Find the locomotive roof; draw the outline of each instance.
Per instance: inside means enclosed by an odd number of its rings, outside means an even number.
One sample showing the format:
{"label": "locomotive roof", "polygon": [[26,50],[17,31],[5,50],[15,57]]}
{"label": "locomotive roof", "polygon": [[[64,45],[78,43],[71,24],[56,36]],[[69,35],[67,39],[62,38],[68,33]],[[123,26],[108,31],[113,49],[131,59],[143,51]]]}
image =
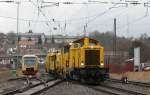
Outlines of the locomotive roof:
{"label": "locomotive roof", "polygon": [[98,43],[100,42],[96,40],[88,37],[84,37],[78,40],[73,41],[73,43],[85,42],[83,41],[85,40],[83,39],[88,38],[90,42]]}

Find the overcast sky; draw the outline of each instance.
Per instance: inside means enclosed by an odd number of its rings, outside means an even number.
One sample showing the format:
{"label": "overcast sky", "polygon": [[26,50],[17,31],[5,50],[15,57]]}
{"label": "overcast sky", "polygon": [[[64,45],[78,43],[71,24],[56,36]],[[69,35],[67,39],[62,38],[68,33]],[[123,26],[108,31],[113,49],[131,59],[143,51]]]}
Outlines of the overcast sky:
{"label": "overcast sky", "polygon": [[[93,2],[89,4],[64,4],[60,3],[58,7],[49,3],[42,3],[42,6],[48,5],[52,5],[52,6],[41,8],[41,12],[38,11],[38,5],[41,6],[41,1],[43,0],[20,0],[19,17],[19,32],[26,32],[30,30],[28,29],[32,29],[35,33],[45,32],[44,33],[49,35],[51,30],[53,34],[61,34],[66,35],[64,34],[75,35],[82,35],[83,33],[83,28],[87,23],[87,33],[97,30],[100,32],[113,31],[113,19],[116,18],[117,20],[117,35],[121,36],[132,37],[130,36],[139,37],[141,34],[146,33],[150,36],[150,19],[149,8],[145,7],[144,8],[144,4],[138,5],[137,6],[133,5],[129,5],[126,8],[124,4],[113,5],[111,2],[116,2],[116,3],[120,2],[122,3],[126,1],[124,0],[95,0],[93,1],[110,2],[109,4],[95,3]],[[17,4],[13,3],[6,3],[0,2],[0,32],[8,33],[8,32],[12,31],[16,32],[17,19]],[[43,1],[56,2],[64,2],[83,3],[88,3],[88,0],[45,0]],[[150,0],[127,0],[130,1],[148,2]],[[55,27],[58,29],[54,30],[54,28]],[[116,8],[111,8],[114,6]],[[1,1],[6,1],[4,0],[0,0]],[[42,15],[44,14],[45,16]]]}

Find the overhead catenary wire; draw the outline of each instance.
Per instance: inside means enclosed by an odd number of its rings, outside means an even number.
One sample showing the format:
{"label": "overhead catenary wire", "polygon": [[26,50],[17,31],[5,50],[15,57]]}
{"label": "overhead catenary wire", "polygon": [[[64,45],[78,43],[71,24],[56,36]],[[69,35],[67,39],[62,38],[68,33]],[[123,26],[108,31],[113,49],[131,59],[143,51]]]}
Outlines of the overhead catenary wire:
{"label": "overhead catenary wire", "polygon": [[[19,18],[20,21],[30,22],[28,21],[33,22],[49,22],[46,20],[35,20],[23,18]],[[12,20],[16,20],[18,18],[14,17],[4,16],[0,16],[0,18],[11,19]],[[52,22],[52,21],[51,20],[51,22]]]}
{"label": "overhead catenary wire", "polygon": [[[150,6],[147,5],[146,7],[146,11],[145,16],[149,15],[148,14],[149,9],[147,8]],[[148,0],[147,1],[147,3],[148,5]]]}
{"label": "overhead catenary wire", "polygon": [[[45,16],[45,18],[49,24],[51,23],[49,19],[46,15],[41,9],[38,5],[37,5],[31,0],[30,1],[33,5],[34,6],[35,6],[42,15],[44,18]],[[49,26],[49,25],[48,24],[48,26]]]}
{"label": "overhead catenary wire", "polygon": [[[100,13],[90,20],[87,20],[89,21],[85,24],[88,24],[92,22],[98,18],[99,17],[104,15],[114,8],[118,3],[116,3],[116,4],[110,7],[106,10]],[[75,29],[75,30],[81,28],[82,28],[86,25],[82,25],[84,26],[81,26]],[[120,0],[120,2],[121,2],[121,1]]]}
{"label": "overhead catenary wire", "polygon": [[[126,4],[128,3],[121,3],[113,2],[109,2],[109,4],[113,4],[113,7],[110,7],[110,9],[109,8],[107,13],[107,9],[105,13],[105,11],[101,13],[92,15],[90,16],[77,18],[71,19],[70,18],[70,22],[77,21],[77,20],[82,21],[86,19],[88,19],[87,25],[88,24],[92,22],[102,16],[108,13],[109,11],[109,10],[113,9],[115,7],[116,9],[115,5],[121,4],[119,5]],[[46,23],[47,26],[52,22],[54,21],[52,19],[49,19],[49,18],[42,10],[39,6],[41,6],[39,4],[35,4],[34,2],[30,0],[28,1],[34,3],[33,5],[37,8],[39,8],[39,12],[47,19],[45,20],[36,20],[21,18],[18,19],[22,21],[27,21],[28,23],[28,21],[37,23],[38,22],[42,23]],[[65,2],[60,3],[62,2],[59,3],[67,5],[72,4],[77,4],[75,5],[79,4],[83,4],[88,5],[88,3],[85,3],[83,2],[84,3],[80,2],[82,3],[78,2],[73,2],[71,3],[67,2],[69,3]],[[137,5],[135,4],[139,5],[137,4],[145,4],[145,6],[147,9],[148,10],[149,3],[147,2],[138,3],[136,2],[128,2],[131,4]],[[55,19],[55,23],[56,22],[60,23],[63,22],[67,23],[69,20],[65,20],[61,19],[62,20]],[[17,19],[13,17],[1,16],[0,17],[8,19],[16,20]],[[103,4],[107,4],[105,3],[107,2],[102,2],[104,3],[100,2]],[[44,0],[39,0],[39,2],[41,2]],[[92,4],[96,4],[96,3],[89,3]],[[83,26],[81,26],[83,29],[84,24]],[[147,10],[146,15],[148,12]],[[98,4],[100,3],[97,3],[97,5]],[[108,4],[108,1],[107,3]]]}
{"label": "overhead catenary wire", "polygon": [[120,0],[120,2],[106,1],[92,1],[90,0],[86,2],[76,2],[68,1],[58,2],[60,1],[56,2],[44,1],[41,2],[47,4],[48,4],[48,3],[52,5],[58,5],[59,7],[59,4],[64,4],[69,5],[73,4],[77,5],[78,4],[83,4],[81,5],[85,4],[89,4],[87,5],[92,4],[129,4],[136,5],[141,4],[145,4],[145,2],[138,1],[134,2],[136,1],[128,1]]}
{"label": "overhead catenary wire", "polygon": [[[82,17],[69,20],[55,20],[55,22],[66,22],[70,21],[70,22],[74,21],[78,21],[76,20],[80,21],[84,19],[91,18],[95,16],[96,15],[91,15],[93,16],[86,17]],[[20,18],[19,19],[19,20],[24,21],[38,22],[54,22],[49,20],[50,19],[44,20],[38,20],[38,21],[30,19]],[[38,7],[39,6],[34,3],[33,3],[34,2],[30,0],[30,2],[32,2],[33,5],[37,7],[39,11],[41,12],[43,16],[47,18],[49,18],[45,16],[47,15],[43,12],[42,13],[41,9]],[[15,17],[1,16],[0,17],[2,18],[15,20],[16,18]],[[50,21],[47,21],[48,20]]]}
{"label": "overhead catenary wire", "polygon": [[147,17],[149,16],[144,16],[146,15],[142,16],[130,22],[127,22],[129,23],[118,27],[117,28],[117,29],[121,29],[124,28],[129,25],[133,24],[142,20]]}
{"label": "overhead catenary wire", "polygon": [[[125,0],[121,0],[118,2],[114,2],[106,1],[108,2],[97,1],[93,1],[89,0],[89,1],[85,3],[86,2],[54,2],[44,1],[41,3],[50,3],[51,5],[50,6],[54,5],[59,6],[59,4],[64,4],[68,5],[75,4],[88,4],[86,5],[91,4],[95,3],[94,4],[96,3],[97,4],[102,4],[100,3],[105,4],[112,4],[115,6],[110,7],[110,9],[122,7],[128,7],[129,4],[136,5],[143,4],[145,6],[146,3],[148,5],[150,3],[143,2],[139,2],[129,1],[131,2],[127,1],[123,2]],[[67,21],[71,21],[76,20],[74,21],[86,19],[87,17],[81,17],[82,18],[77,18],[69,20]],[[93,18],[94,19],[101,14],[96,15],[98,14],[90,16],[89,15],[88,18]],[[126,5],[124,6],[118,6],[118,7],[115,5]],[[46,7],[50,7],[48,6],[46,5]],[[104,14],[106,13],[102,13],[103,16],[103,14]],[[43,6],[44,8],[44,5]]]}
{"label": "overhead catenary wire", "polygon": [[[89,25],[90,27],[88,28],[92,28],[93,26],[94,25],[94,27],[97,27],[97,25],[105,25],[105,22],[111,21],[115,18],[117,18],[126,13],[125,11],[127,11],[129,9],[129,7],[125,7],[124,9],[119,11],[118,14],[110,18],[106,19],[105,20],[98,23],[99,24],[93,24],[93,23]],[[132,6],[132,8],[131,6],[130,9],[133,9],[133,7],[135,8],[135,6]],[[110,25],[112,25],[111,23]]]}
{"label": "overhead catenary wire", "polygon": [[[147,8],[146,15],[140,17],[130,22],[128,20],[127,24],[126,24],[122,26],[117,27],[118,30],[123,28],[128,27],[129,29],[129,25],[133,24],[142,20],[145,18],[146,18],[150,15],[148,15],[148,10]],[[141,24],[144,25],[146,24]],[[148,23],[147,25],[149,25]],[[112,19],[113,19],[113,18],[112,17]],[[128,31],[129,31],[129,30],[128,29]]]}
{"label": "overhead catenary wire", "polygon": [[[89,23],[97,19],[97,17],[101,16],[107,13],[114,8],[123,1],[118,1],[120,2],[116,3],[112,6],[108,8],[108,9],[101,13],[95,16],[96,17],[90,20],[89,20],[88,24]],[[126,5],[126,7],[127,7],[127,6]]]}
{"label": "overhead catenary wire", "polygon": [[[146,16],[143,16],[137,19],[132,22],[130,22],[127,24],[128,26],[143,19],[148,15],[144,15]],[[102,16],[108,12],[105,11],[98,16]],[[116,28],[118,29],[119,28],[120,29],[124,27],[126,27],[126,25],[122,26]],[[95,19],[97,19],[96,16]],[[147,4],[149,4],[148,2]],[[91,21],[93,21],[92,19]],[[147,12],[148,14],[148,11]],[[82,27],[82,26],[81,25],[81,27]],[[79,27],[78,28],[79,30]]]}
{"label": "overhead catenary wire", "polygon": [[[106,13],[106,11],[102,12],[102,13],[89,16],[85,17],[75,18],[68,20],[55,20],[55,22],[68,22],[69,21],[70,22],[79,20],[83,20],[89,18],[87,19],[92,19],[88,21],[91,22],[89,21],[94,21],[92,20],[97,18],[97,17],[102,15]],[[38,21],[30,19],[20,19],[18,20],[25,21],[37,22],[53,22],[51,21],[49,20],[51,19],[44,20],[46,21],[42,20],[38,20]],[[28,1],[30,2],[35,6],[36,6],[41,13],[44,17],[49,18],[45,16],[47,15],[42,11],[40,10],[42,9],[31,0]],[[115,6],[122,3],[117,2],[119,3],[115,2],[117,3],[113,3],[111,4],[115,4],[115,5],[109,8],[108,11],[114,8],[118,8],[116,7]],[[12,19],[17,19],[13,17],[1,16],[0,17]],[[144,3],[146,8],[147,5],[148,6],[149,3]],[[43,0],[40,1],[43,2]],[[75,4],[73,3],[72,3],[70,4]],[[120,7],[122,6],[117,7],[119,8]],[[27,2],[27,1],[26,0],[26,2]],[[93,2],[93,1],[92,0],[92,2]],[[42,5],[42,4],[41,3],[41,5]],[[47,21],[47,20],[48,20],[49,21]]]}

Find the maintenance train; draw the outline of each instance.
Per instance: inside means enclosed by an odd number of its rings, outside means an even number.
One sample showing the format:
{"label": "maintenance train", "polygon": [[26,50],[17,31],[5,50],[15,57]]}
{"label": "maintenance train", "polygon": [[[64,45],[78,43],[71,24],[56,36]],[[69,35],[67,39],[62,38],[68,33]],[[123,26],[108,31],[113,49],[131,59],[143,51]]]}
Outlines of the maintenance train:
{"label": "maintenance train", "polygon": [[39,69],[39,65],[38,58],[36,55],[24,55],[22,58],[22,71],[23,75],[36,75]]}
{"label": "maintenance train", "polygon": [[75,80],[78,80],[82,82],[94,82],[98,83],[104,81],[109,77],[108,70],[105,66],[104,61],[104,49],[97,40],[86,37],[85,37],[70,43],[62,48],[61,50],[50,50],[46,57],[45,66],[46,72],[56,75],[62,76],[63,78],[67,78]]}

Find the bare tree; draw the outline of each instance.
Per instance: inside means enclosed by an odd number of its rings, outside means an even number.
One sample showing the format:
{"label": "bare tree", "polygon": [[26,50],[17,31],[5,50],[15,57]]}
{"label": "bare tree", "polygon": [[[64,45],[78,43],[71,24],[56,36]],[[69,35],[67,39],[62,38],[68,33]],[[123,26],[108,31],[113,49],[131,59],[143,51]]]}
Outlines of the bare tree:
{"label": "bare tree", "polygon": [[17,40],[17,37],[16,33],[12,32],[14,31],[9,31],[11,32],[7,33],[7,37],[10,43],[10,44],[14,45]]}

